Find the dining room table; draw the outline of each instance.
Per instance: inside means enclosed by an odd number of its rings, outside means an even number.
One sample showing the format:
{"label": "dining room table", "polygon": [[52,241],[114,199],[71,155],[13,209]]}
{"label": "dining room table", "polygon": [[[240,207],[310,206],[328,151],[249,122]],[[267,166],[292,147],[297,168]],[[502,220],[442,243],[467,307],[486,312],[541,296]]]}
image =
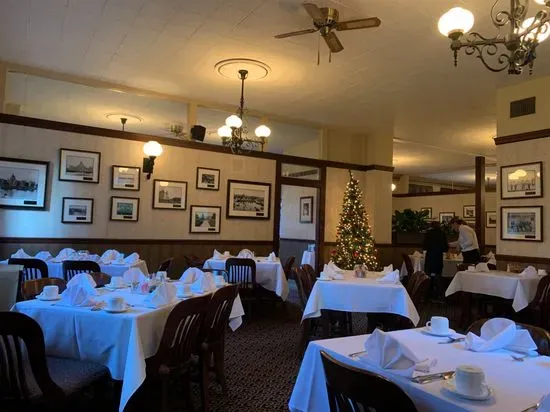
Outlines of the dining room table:
{"label": "dining room table", "polygon": [[409,318],[414,325],[418,324],[420,317],[406,289],[400,282],[392,283],[379,282],[378,279],[383,276],[383,272],[367,272],[365,278],[355,277],[354,271],[345,270],[341,272],[344,279],[326,279],[318,278],[313,287],[305,308],[302,319],[321,317],[321,310],[335,310],[348,312],[379,313],[390,313],[399,315]]}
{"label": "dining room table", "polygon": [[[475,352],[467,350],[463,342],[443,344],[448,339],[425,334],[423,329],[408,329],[389,333],[409,348],[420,359],[438,360],[434,366],[430,368],[429,374],[456,370],[459,365],[475,365],[483,369],[487,383],[494,392],[489,399],[482,401],[469,400],[452,393],[445,388],[442,379],[422,384],[414,382],[408,377],[393,373],[391,369],[384,369],[365,362],[353,354],[365,351],[364,345],[368,335],[361,335],[310,342],[304,356],[288,406],[291,412],[330,412],[322,360],[319,352],[324,351],[339,361],[352,366],[379,374],[398,385],[411,399],[419,412],[520,412],[537,404],[542,397],[550,392],[548,377],[550,369],[550,356],[540,356],[527,358],[523,361],[517,361],[512,358],[515,352],[505,349],[488,352]],[[413,376],[427,375],[415,371]]]}
{"label": "dining room table", "polygon": [[[278,257],[270,261],[267,257],[254,257],[253,259],[256,265],[256,282],[258,284],[266,289],[276,293],[283,301],[286,301],[289,292],[288,283],[283,267],[279,258]],[[227,259],[235,256],[222,256],[215,258],[213,257],[208,259],[204,262],[203,269],[219,271],[224,271]]]}
{"label": "dining room table", "polygon": [[[25,314],[37,321],[43,330],[47,355],[93,362],[107,367],[113,379],[122,381],[122,388],[119,409],[122,412],[131,397],[144,381],[146,376],[146,359],[154,355],[158,349],[166,321],[171,311],[182,299],[177,299],[171,303],[157,308],[149,308],[145,303],[146,294],[132,293],[128,287],[114,291],[103,288],[98,288],[99,295],[95,297],[98,302],[105,302],[108,297],[121,296],[129,306],[127,311],[122,313],[110,313],[95,306],[93,310],[89,307],[61,306],[58,301],[43,301],[36,299],[18,302],[11,310]],[[244,311],[240,297],[236,296],[229,319],[229,325],[234,331],[241,325]]]}
{"label": "dining room table", "polygon": [[[443,261],[442,277],[451,278],[456,275],[457,269],[457,265],[463,263],[462,257],[458,256],[449,257],[445,255]],[[424,271],[425,256],[422,254],[421,256],[417,255],[409,255],[410,258],[413,265],[414,272],[420,271]],[[407,275],[407,270],[405,262],[403,262],[400,271],[400,277],[402,278]]]}

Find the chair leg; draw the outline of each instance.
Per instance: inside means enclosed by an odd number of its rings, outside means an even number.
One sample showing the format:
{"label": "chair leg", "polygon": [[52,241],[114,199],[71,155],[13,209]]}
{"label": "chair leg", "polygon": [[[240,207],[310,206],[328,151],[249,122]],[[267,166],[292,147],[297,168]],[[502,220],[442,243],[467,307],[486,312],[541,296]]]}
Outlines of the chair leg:
{"label": "chair leg", "polygon": [[209,406],[208,389],[209,391],[209,369],[210,351],[204,350],[201,354],[199,360],[200,364],[201,380],[201,404],[202,402],[201,408],[203,412],[208,412]]}
{"label": "chair leg", "polygon": [[161,386],[160,391],[161,389],[161,411],[164,412],[168,412],[168,379],[167,377],[163,377],[160,384]]}
{"label": "chair leg", "polygon": [[220,344],[213,348],[214,363],[214,367],[217,379],[222,388],[223,393],[226,397],[228,392],[224,371],[224,347],[223,343]]}

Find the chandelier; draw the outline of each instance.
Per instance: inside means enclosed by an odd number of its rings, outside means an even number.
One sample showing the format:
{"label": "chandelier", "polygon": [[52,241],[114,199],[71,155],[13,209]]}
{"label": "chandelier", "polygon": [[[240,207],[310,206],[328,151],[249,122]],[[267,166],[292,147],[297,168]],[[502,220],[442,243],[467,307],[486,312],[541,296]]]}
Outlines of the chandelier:
{"label": "chandelier", "polygon": [[494,37],[486,37],[476,32],[469,32],[474,23],[474,15],[469,11],[459,7],[452,8],[440,18],[438,24],[439,31],[451,39],[451,49],[454,53],[454,63],[457,67],[458,51],[464,47],[466,55],[475,55],[484,65],[488,69],[494,72],[498,72],[508,69],[508,74],[521,74],[525,66],[529,67],[530,75],[532,73],[537,46],[550,35],[549,11],[550,7],[550,0],[532,0],[536,3],[545,6],[545,10],[539,10],[534,17],[526,18],[530,0],[510,0],[510,11],[501,11],[495,12],[495,8],[500,0],[496,0],[491,10],[491,17],[493,25],[498,29],[508,26],[506,34],[498,34]]}
{"label": "chandelier", "polygon": [[237,110],[236,114],[230,116],[226,119],[225,124],[218,129],[218,135],[221,137],[223,146],[230,148],[233,153],[240,153],[255,150],[259,147],[263,153],[264,146],[267,142],[267,138],[271,134],[271,130],[266,126],[262,124],[255,129],[255,137],[248,137],[248,130],[244,116],[245,112],[244,101],[244,84],[248,74],[248,70],[238,70],[239,76],[241,83],[241,91],[240,104]]}

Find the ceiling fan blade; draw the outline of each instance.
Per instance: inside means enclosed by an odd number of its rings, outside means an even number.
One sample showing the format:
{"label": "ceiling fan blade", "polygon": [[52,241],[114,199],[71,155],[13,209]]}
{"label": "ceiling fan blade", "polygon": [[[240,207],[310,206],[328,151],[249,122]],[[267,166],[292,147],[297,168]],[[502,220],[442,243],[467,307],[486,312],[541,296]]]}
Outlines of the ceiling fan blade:
{"label": "ceiling fan blade", "polygon": [[359,19],[340,22],[336,25],[336,31],[353,30],[359,29],[372,28],[377,27],[381,25],[381,20],[375,16],[371,18]]}
{"label": "ceiling fan blade", "polygon": [[336,53],[341,51],[345,48],[343,46],[334,32],[330,32],[327,34],[322,36],[324,39],[327,45],[332,53]]}
{"label": "ceiling fan blade", "polygon": [[276,35],[274,37],[279,39],[281,38],[285,38],[295,36],[303,35],[313,33],[317,31],[319,29],[312,28],[311,29],[307,29],[298,31],[285,33]]}
{"label": "ceiling fan blade", "polygon": [[325,20],[325,19],[321,10],[318,6],[312,3],[303,3],[303,6],[306,11],[311,18],[316,22]]}

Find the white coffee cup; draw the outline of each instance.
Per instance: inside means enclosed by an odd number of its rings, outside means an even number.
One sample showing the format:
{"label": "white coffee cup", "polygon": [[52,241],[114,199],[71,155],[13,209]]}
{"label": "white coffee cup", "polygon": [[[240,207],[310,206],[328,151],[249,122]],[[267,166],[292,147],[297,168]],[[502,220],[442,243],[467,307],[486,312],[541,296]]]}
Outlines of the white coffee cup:
{"label": "white coffee cup", "polygon": [[470,396],[483,396],[487,391],[487,386],[485,382],[485,376],[483,370],[477,366],[469,365],[461,365],[456,368],[455,375],[455,383],[456,389],[459,393]]}
{"label": "white coffee cup", "polygon": [[426,322],[426,326],[431,329],[432,332],[439,334],[445,334],[449,332],[449,320],[445,317],[436,316],[432,316],[430,321]]}
{"label": "white coffee cup", "polygon": [[218,286],[222,286],[226,284],[225,279],[224,277],[220,275],[216,275],[215,277],[214,275],[214,280],[216,285]]}
{"label": "white coffee cup", "polygon": [[537,272],[538,276],[546,276],[548,274],[546,270],[544,269],[538,269]]}
{"label": "white coffee cup", "polygon": [[106,307],[107,309],[116,311],[123,310],[125,307],[125,301],[123,297],[117,296],[109,296],[106,300]]}
{"label": "white coffee cup", "polygon": [[181,296],[186,297],[191,295],[192,294],[191,289],[191,285],[186,283],[179,283],[177,284],[176,285],[176,292],[177,296]]}
{"label": "white coffee cup", "polygon": [[50,299],[57,298],[59,293],[59,289],[58,286],[54,285],[48,285],[44,287],[41,295],[45,298]]}
{"label": "white coffee cup", "polygon": [[111,276],[110,286],[113,287],[120,287],[124,286],[125,283],[123,277],[117,276],[113,276],[112,278]]}

